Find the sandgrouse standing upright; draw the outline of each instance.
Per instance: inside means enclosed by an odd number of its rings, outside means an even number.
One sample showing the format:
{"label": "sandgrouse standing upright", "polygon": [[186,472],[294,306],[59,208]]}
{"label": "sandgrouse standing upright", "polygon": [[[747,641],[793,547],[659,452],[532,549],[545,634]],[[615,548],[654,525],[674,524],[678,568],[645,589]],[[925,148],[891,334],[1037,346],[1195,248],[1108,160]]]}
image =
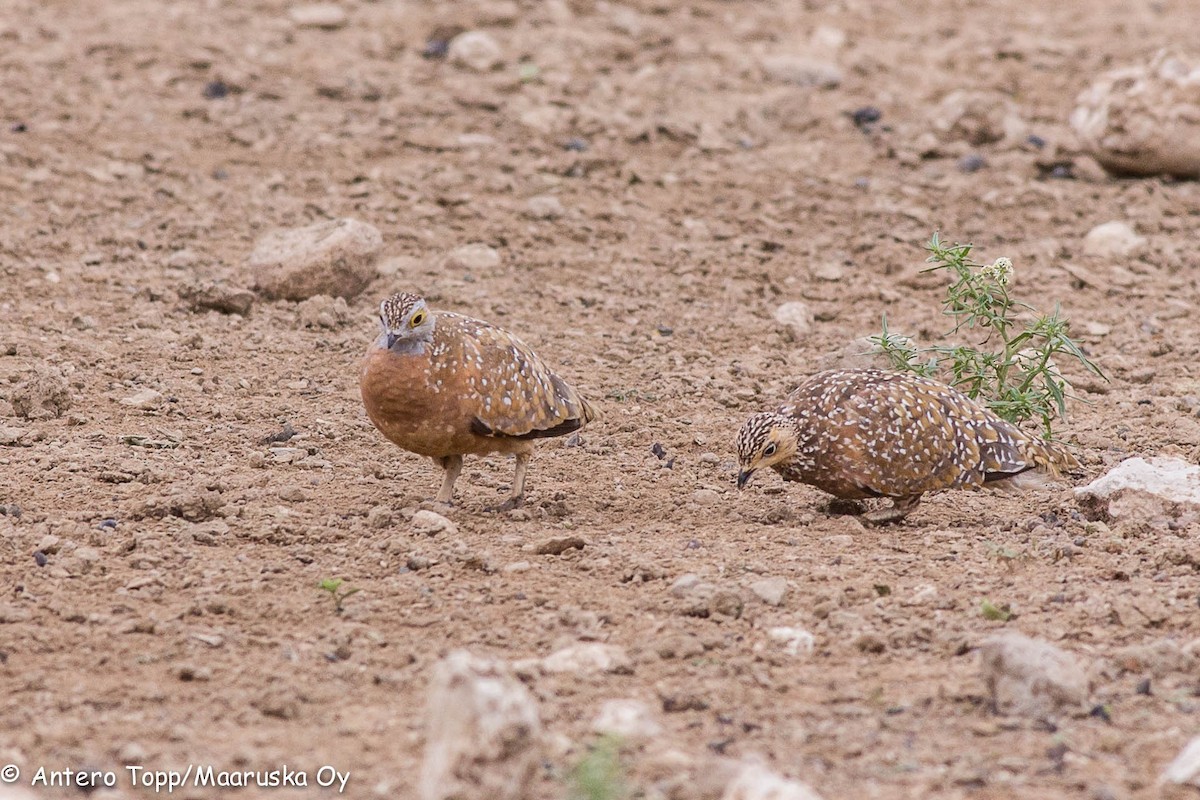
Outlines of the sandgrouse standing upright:
{"label": "sandgrouse standing upright", "polygon": [[786,480],[807,483],[841,499],[893,497],[893,507],[864,513],[863,520],[878,524],[898,521],[915,509],[924,493],[945,489],[1013,485],[1012,478],[1032,470],[1053,474],[1080,466],[1065,446],[1030,435],[949,386],[914,375],[874,369],[828,371],[814,375],[793,391],[778,411],[755,414],[744,424],[737,437],[740,489],[758,468],[771,467]]}
{"label": "sandgrouse standing upright", "polygon": [[511,496],[500,508],[509,509],[522,505],[527,467],[536,439],[566,435],[581,428],[597,416],[595,409],[515,336],[488,323],[456,314],[431,311],[421,296],[401,292],[382,301],[380,311],[381,333],[367,351],[360,374],[360,389],[368,417],[387,439],[404,449],[431,458],[445,470],[444,481],[436,500],[451,503],[456,479],[461,472],[464,454],[515,453],[516,463]]}

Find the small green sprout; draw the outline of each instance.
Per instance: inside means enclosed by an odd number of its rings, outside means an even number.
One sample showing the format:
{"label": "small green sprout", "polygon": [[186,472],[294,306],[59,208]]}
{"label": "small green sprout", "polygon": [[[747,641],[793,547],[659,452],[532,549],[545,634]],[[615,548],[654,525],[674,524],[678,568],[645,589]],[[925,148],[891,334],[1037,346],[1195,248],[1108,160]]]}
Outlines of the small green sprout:
{"label": "small green sprout", "polygon": [[622,800],[628,796],[623,767],[620,758],[620,738],[613,736],[602,736],[577,765],[570,776],[568,800]]}
{"label": "small green sprout", "polygon": [[985,619],[996,621],[1007,622],[1012,618],[1013,614],[1010,605],[1006,603],[998,606],[994,604],[988,599],[981,600],[980,610]]}
{"label": "small green sprout", "polygon": [[341,588],[344,583],[344,579],[338,578],[325,578],[318,585],[319,589],[328,593],[335,605],[335,613],[340,614],[344,611],[344,603],[346,599],[359,592],[360,588],[347,589],[344,593]]}

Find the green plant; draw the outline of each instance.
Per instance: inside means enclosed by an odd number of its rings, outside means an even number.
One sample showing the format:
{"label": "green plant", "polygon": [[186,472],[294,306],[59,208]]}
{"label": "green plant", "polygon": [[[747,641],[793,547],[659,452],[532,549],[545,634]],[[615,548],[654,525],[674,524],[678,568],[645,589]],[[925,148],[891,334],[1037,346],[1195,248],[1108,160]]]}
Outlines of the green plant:
{"label": "green plant", "polygon": [[1078,362],[1087,371],[1107,381],[1101,369],[1084,354],[1068,334],[1069,323],[1057,305],[1053,313],[1038,315],[1034,307],[1014,299],[1008,291],[1014,275],[1012,261],[1003,257],[986,266],[970,260],[972,244],[943,244],[936,231],[926,246],[932,266],[921,272],[949,271],[951,280],[942,304],[942,314],[955,318],[951,335],[966,329],[982,329],[983,339],[978,346],[954,345],[915,346],[910,338],[890,331],[884,317],[881,334],[870,339],[893,368],[929,377],[946,374],[949,382],[970,397],[980,399],[999,416],[1016,424],[1031,419],[1038,420],[1049,437],[1053,418],[1065,416],[1068,385],[1060,372],[1054,357],[1063,355]]}
{"label": "green plant", "polygon": [[621,800],[627,796],[623,767],[620,758],[620,738],[613,736],[602,736],[572,771],[569,783],[568,800]]}
{"label": "green plant", "polygon": [[338,578],[327,578],[318,583],[318,588],[328,593],[334,603],[336,613],[341,614],[344,610],[344,603],[346,599],[359,592],[360,588],[347,589],[344,593],[341,589],[344,583],[344,579]]}

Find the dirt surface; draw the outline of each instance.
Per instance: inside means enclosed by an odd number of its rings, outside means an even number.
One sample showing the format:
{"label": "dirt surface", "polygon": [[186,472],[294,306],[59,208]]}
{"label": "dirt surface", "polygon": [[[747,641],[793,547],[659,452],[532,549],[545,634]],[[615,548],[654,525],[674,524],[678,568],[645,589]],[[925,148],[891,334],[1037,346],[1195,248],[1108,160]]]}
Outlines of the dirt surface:
{"label": "dirt surface", "polygon": [[[1015,294],[1063,309],[1112,384],[1083,381],[1063,433],[1093,476],[1130,454],[1198,454],[1196,183],[1109,179],[1074,152],[1066,121],[1076,95],[1101,71],[1195,39],[1200,9],[1194,2],[712,2],[348,2],[340,28],[302,27],[284,2],[10,2],[0,22],[0,397],[0,763],[46,768],[333,767],[350,773],[347,797],[410,797],[421,754],[430,666],[456,647],[510,661],[541,656],[583,639],[624,647],[632,670],[530,678],[551,742],[535,796],[561,798],[602,700],[637,697],[654,707],[669,746],[693,758],[758,756],[829,798],[1157,798],[1156,775],[1197,730],[1197,528],[1085,527],[1065,487],[1011,497],[964,493],[932,497],[906,524],[880,531],[829,513],[821,493],[764,475],[737,493],[731,440],[746,415],[775,405],[802,376],[849,360],[886,313],[892,328],[933,337],[944,330],[938,282],[916,275],[933,229],[1016,263]],[[357,395],[357,362],[375,332],[377,302],[394,290],[420,290],[437,306],[489,319],[519,334],[605,410],[576,447],[546,441],[531,466],[528,507],[508,515],[487,512],[508,490],[511,460],[469,459],[448,533],[414,534],[407,521],[441,479],[428,462],[395,449],[370,426]],[[191,287],[205,280],[252,287],[245,260],[264,232],[344,216],[372,224],[384,234],[379,277],[347,305],[256,301],[245,316],[201,308]],[[992,714],[974,647],[1002,630],[1018,630],[1074,652],[1091,666],[1096,711],[1041,721]],[[446,25],[487,31],[499,45],[501,66],[485,72],[422,54],[429,36]],[[1108,220],[1127,220],[1148,241],[1121,259],[1085,256],[1083,235]],[[766,632],[778,625],[805,628],[816,638],[812,654],[789,655]],[[469,269],[445,254],[471,242],[494,247],[500,264]],[[798,335],[773,320],[777,306],[804,301],[816,320]],[[359,589],[339,616],[317,582],[334,576]],[[629,751],[629,782],[654,797],[660,775]],[[701,609],[676,580],[693,573],[723,600]],[[960,116],[943,100],[958,90],[982,93],[982,111]],[[763,578],[787,579],[781,604],[768,605],[748,587]],[[1006,623],[981,614],[984,598],[1015,613]],[[121,773],[115,796],[152,796]],[[563,536],[580,536],[585,547],[540,554]],[[328,796],[315,787],[243,796]]]}

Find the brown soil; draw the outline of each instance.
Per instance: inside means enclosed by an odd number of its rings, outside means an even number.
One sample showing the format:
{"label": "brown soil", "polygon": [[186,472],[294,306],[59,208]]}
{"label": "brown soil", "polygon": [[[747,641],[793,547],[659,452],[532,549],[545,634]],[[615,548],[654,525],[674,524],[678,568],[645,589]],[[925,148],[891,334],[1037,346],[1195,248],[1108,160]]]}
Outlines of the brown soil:
{"label": "brown soil", "polygon": [[[1152,798],[1157,773],[1198,728],[1195,661],[1118,658],[1122,647],[1188,643],[1198,638],[1196,528],[1086,530],[1067,490],[934,496],[904,525],[879,531],[828,513],[820,493],[763,475],[743,493],[733,490],[732,438],[746,415],[777,403],[802,375],[833,364],[886,313],[893,329],[938,334],[938,283],[915,276],[932,229],[1016,262],[1016,291],[1047,307],[1060,300],[1112,384],[1085,383],[1063,431],[1093,476],[1131,453],[1197,454],[1196,228],[1200,191],[1195,183],[1108,179],[1071,153],[1066,120],[1076,94],[1100,71],[1194,39],[1200,8],[1195,2],[753,2],[347,2],[348,25],[334,31],[296,27],[284,2],[12,2],[0,23],[0,137],[0,412],[0,475],[0,763],[64,767],[332,765],[351,772],[349,797],[407,797],[420,760],[428,668],[454,647],[508,660],[540,656],[585,637],[627,648],[633,674],[546,677],[533,685],[558,748],[539,783],[539,797],[559,797],[602,699],[639,697],[661,710],[667,738],[689,754],[758,755],[831,798]],[[513,329],[605,408],[578,448],[546,442],[531,467],[529,507],[510,516],[486,512],[508,489],[510,460],[470,460],[460,482],[455,535],[414,536],[405,519],[441,480],[427,462],[393,448],[368,423],[357,395],[356,371],[380,298],[400,288]],[[383,231],[385,272],[341,314],[331,303],[325,327],[303,327],[296,303],[258,301],[246,317],[194,308],[187,287],[205,279],[251,286],[244,259],[266,230],[352,216]],[[1110,716],[1067,716],[1053,724],[992,715],[972,648],[999,630],[1018,630],[1056,643],[1094,663],[1094,699]],[[504,67],[484,75],[421,54],[428,34],[445,24],[488,30],[502,46]],[[844,46],[815,56],[842,69],[837,88],[808,88],[764,76],[763,56],[818,50],[842,30]],[[1127,219],[1150,241],[1140,256],[1112,261],[1084,257],[1082,235],[1109,219]],[[742,616],[697,617],[669,587],[687,572],[745,598]],[[990,93],[996,106],[939,132],[939,102],[956,89]],[[501,266],[473,272],[441,265],[447,251],[474,241],[496,248]],[[765,633],[773,626],[803,626],[817,638],[812,656],[788,657]],[[810,333],[794,337],[772,319],[777,305],[804,300],[817,315]],[[1046,146],[1001,139],[1004,97]],[[790,581],[782,606],[766,606],[745,587],[771,575]],[[317,582],[336,575],[359,589],[339,617]],[[532,216],[527,199],[551,193],[562,202],[558,218]],[[538,556],[541,541],[578,534],[586,547]],[[847,113],[868,105],[883,115],[863,132]],[[983,618],[983,598],[1016,612],[1008,623]],[[287,443],[263,443],[288,423],[297,433]],[[987,160],[975,173],[958,168],[973,153]]]}

